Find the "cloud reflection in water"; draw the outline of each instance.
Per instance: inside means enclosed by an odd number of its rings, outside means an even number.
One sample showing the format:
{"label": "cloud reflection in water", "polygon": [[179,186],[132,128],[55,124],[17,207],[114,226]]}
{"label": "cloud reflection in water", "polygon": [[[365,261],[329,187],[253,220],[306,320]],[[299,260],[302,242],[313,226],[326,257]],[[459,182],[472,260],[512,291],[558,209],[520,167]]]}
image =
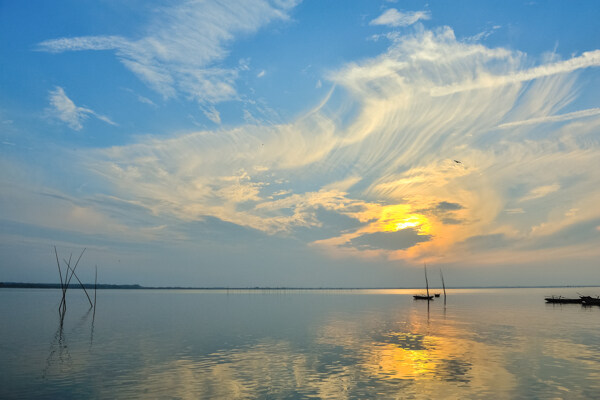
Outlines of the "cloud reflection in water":
{"label": "cloud reflection in water", "polygon": [[335,399],[368,398],[377,392],[380,398],[430,398],[442,393],[444,398],[464,398],[493,393],[499,398],[509,398],[517,383],[517,379],[507,368],[503,352],[497,350],[494,343],[486,344],[473,339],[473,333],[460,328],[450,320],[436,319],[434,323],[423,310],[412,310],[407,319],[389,320],[383,313],[366,314],[362,320],[350,314],[338,313],[329,317],[308,342],[302,344],[286,340],[265,339],[250,345],[221,350],[198,358],[185,357],[149,366],[141,375],[146,377],[137,388],[127,387],[127,393],[116,393],[120,396],[143,392],[178,398],[211,398],[232,399],[255,398],[312,398]]}
{"label": "cloud reflection in water", "polygon": [[[61,341],[70,357],[48,356],[47,343],[55,344],[56,321],[50,317],[48,329],[22,329],[26,324],[1,326],[7,360],[22,360],[9,366],[0,363],[0,373],[7,385],[0,387],[0,397],[41,398],[51,397],[106,398],[182,398],[246,399],[257,398],[289,399],[422,398],[487,398],[502,399],[525,398],[593,398],[600,389],[600,331],[599,308],[563,307],[546,306],[543,302],[544,289],[451,290],[447,305],[437,299],[430,304],[412,301],[409,290],[383,290],[280,292],[248,291],[231,294],[209,291],[107,292],[95,322],[93,343],[90,343],[90,327],[75,317],[65,321],[69,341]],[[44,302],[31,301],[26,315],[34,315]],[[37,317],[56,312],[51,301]],[[19,294],[25,300],[51,294]]]}

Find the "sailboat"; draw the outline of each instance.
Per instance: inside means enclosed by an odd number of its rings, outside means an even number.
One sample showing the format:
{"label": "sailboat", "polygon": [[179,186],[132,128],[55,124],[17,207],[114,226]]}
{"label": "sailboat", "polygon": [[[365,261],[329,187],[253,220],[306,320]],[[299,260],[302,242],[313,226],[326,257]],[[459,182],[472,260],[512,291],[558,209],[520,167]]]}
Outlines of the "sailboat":
{"label": "sailboat", "polygon": [[426,285],[427,295],[413,295],[414,300],[433,300],[433,295],[430,295],[429,292],[427,275],[426,264],[424,264],[424,268]]}

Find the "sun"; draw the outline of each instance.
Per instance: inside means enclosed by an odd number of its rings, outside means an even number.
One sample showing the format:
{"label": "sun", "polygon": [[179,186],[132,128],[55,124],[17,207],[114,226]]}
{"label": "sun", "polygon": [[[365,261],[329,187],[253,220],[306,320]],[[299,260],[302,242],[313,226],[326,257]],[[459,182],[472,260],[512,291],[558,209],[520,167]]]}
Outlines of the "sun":
{"label": "sun", "polygon": [[381,230],[385,232],[394,232],[409,228],[413,228],[417,231],[419,235],[428,235],[431,231],[431,222],[425,215],[413,212],[411,206],[403,204],[394,205],[386,206],[383,208],[379,222],[382,229]]}
{"label": "sun", "polygon": [[418,215],[411,215],[403,221],[396,224],[396,230],[400,230],[408,228],[416,227],[422,224]]}

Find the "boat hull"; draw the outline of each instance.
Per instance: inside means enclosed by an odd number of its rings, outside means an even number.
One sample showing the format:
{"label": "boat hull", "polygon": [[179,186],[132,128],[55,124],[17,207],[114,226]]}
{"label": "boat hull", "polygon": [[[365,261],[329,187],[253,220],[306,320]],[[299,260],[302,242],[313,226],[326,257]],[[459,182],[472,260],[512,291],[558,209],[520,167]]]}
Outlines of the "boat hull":
{"label": "boat hull", "polygon": [[573,298],[553,297],[549,297],[544,299],[547,303],[560,304],[581,304],[583,299],[579,298],[575,299]]}
{"label": "boat hull", "polygon": [[414,300],[433,300],[433,296],[415,295],[413,296]]}
{"label": "boat hull", "polygon": [[584,305],[600,305],[600,298],[595,298],[587,296],[582,296],[581,298],[583,306]]}
{"label": "boat hull", "polygon": [[574,298],[565,298],[560,296],[556,297],[553,296],[545,298],[546,303],[561,304],[572,304],[595,305],[600,305],[600,297],[582,296],[576,299]]}

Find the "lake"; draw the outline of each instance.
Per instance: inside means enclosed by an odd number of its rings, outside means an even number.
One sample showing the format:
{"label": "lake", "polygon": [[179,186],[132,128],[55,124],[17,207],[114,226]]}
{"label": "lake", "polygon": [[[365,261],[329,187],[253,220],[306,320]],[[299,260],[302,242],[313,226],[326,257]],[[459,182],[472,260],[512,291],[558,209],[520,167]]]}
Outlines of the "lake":
{"label": "lake", "polygon": [[60,289],[0,289],[0,399],[45,398],[79,399],[84,398],[269,399],[466,399],[551,399],[587,399],[600,397],[600,306],[546,305],[543,296],[552,294],[576,297],[578,293],[598,296],[600,288],[536,289],[454,289],[431,302],[412,300],[413,290],[99,290],[95,317],[82,290],[68,291],[67,311],[61,328],[58,310]]}

